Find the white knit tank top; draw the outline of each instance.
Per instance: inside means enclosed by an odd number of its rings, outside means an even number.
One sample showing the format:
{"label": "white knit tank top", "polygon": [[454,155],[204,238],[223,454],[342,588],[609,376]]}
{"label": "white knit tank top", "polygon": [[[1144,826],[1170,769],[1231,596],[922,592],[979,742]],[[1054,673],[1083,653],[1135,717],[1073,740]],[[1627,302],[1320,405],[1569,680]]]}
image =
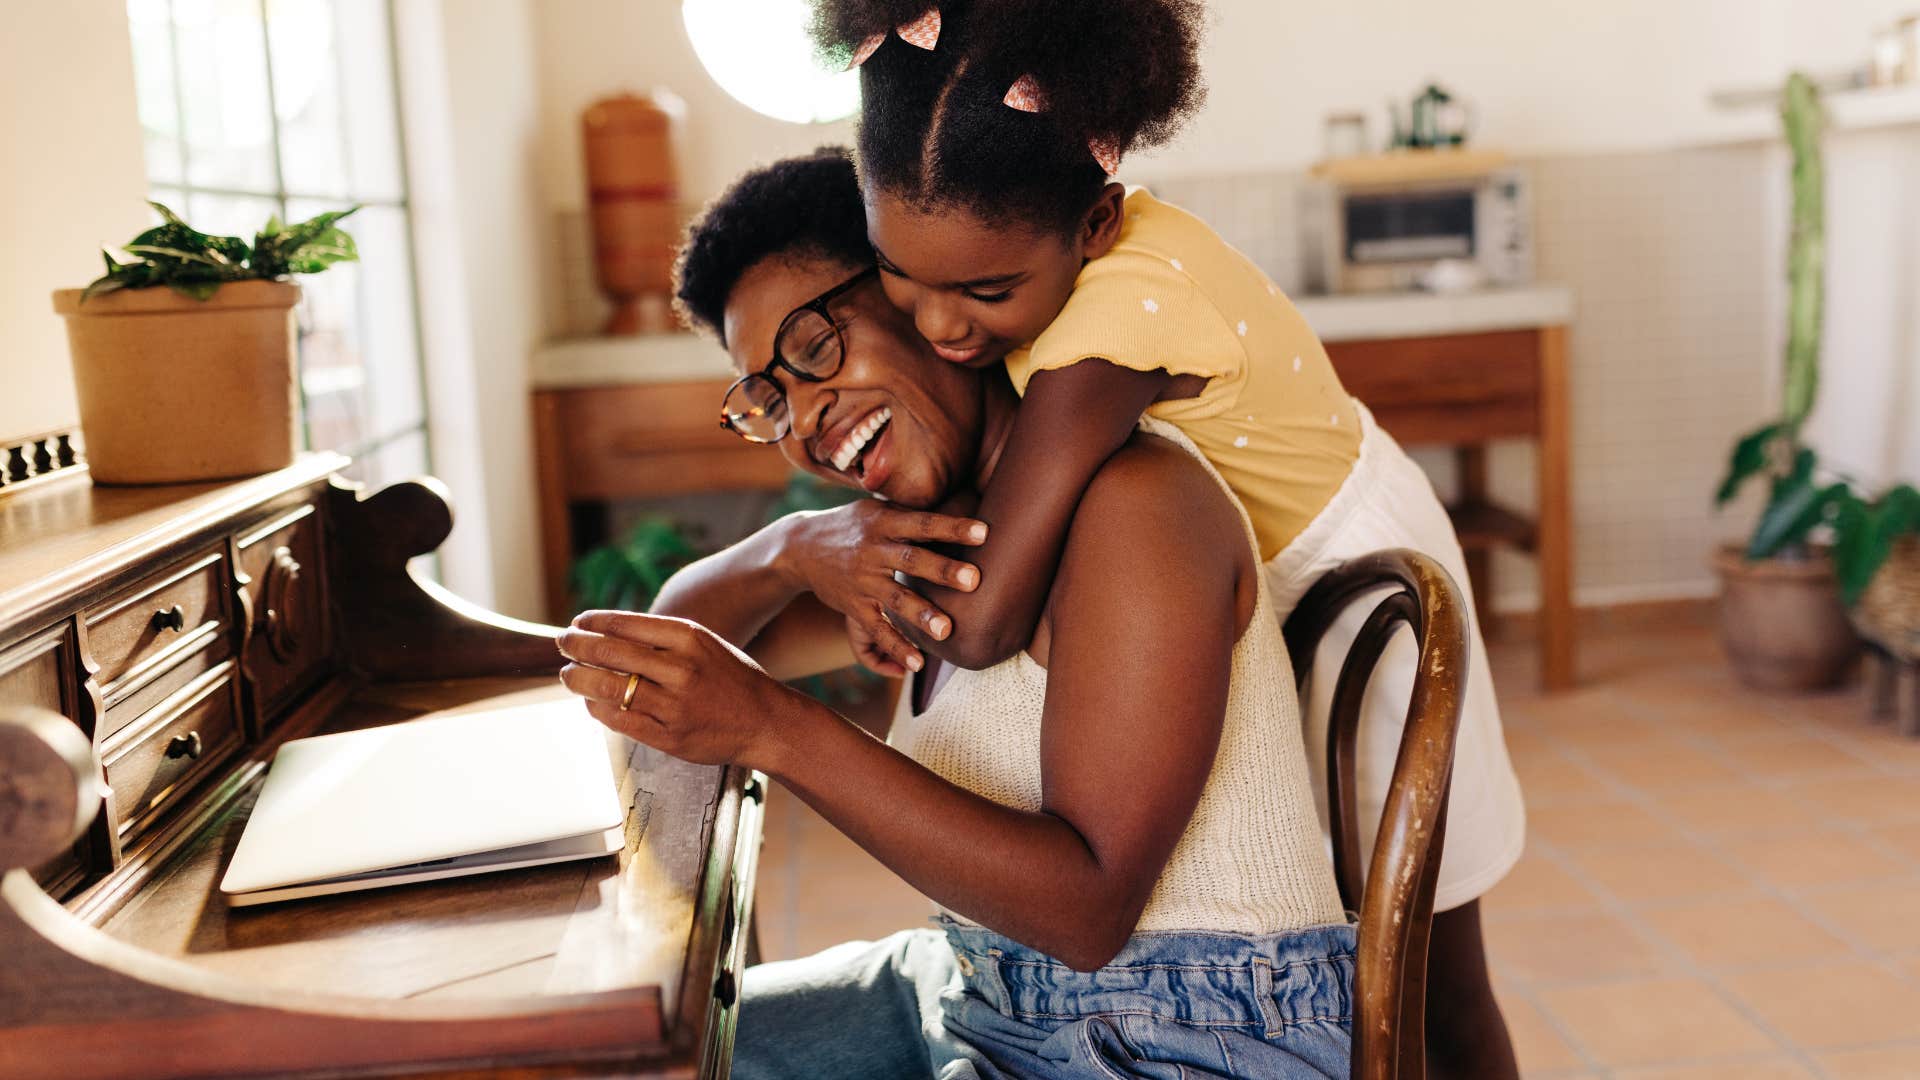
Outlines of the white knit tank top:
{"label": "white knit tank top", "polygon": [[[1293,678],[1279,623],[1270,601],[1251,524],[1239,510],[1247,542],[1253,553],[1258,592],[1257,610],[1234,649],[1226,714],[1212,770],[1189,825],[1173,852],[1138,923],[1136,931],[1198,930],[1258,935],[1345,921],[1314,805]],[[923,714],[914,715],[912,687],[903,690],[888,742],[951,782],[997,802],[1026,811],[1038,811],[1042,806],[1041,729],[1048,672],[1023,652],[1003,663],[980,671],[955,670]],[[1232,500],[1231,491],[1188,439],[1170,424],[1147,418],[1141,429],[1170,440],[1195,456]]]}

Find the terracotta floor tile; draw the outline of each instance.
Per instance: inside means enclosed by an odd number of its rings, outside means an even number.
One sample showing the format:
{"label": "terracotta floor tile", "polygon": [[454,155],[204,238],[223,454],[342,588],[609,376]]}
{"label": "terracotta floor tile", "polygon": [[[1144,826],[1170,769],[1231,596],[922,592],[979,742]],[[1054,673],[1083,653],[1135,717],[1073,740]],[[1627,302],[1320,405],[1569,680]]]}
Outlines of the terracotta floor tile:
{"label": "terracotta floor tile", "polygon": [[1569,801],[1590,801],[1600,798],[1612,797],[1615,793],[1607,781],[1590,769],[1556,753],[1515,756],[1513,763],[1520,782],[1523,795],[1529,807]]}
{"label": "terracotta floor tile", "polygon": [[1652,980],[1625,980],[1594,985],[1540,990],[1537,995],[1549,1013],[1603,1064],[1612,1066],[1665,1065],[1779,1052],[1772,1039],[1740,1015],[1703,980],[1672,978]]}
{"label": "terracotta floor tile", "polygon": [[1569,857],[1579,869],[1611,894],[1630,905],[1746,893],[1755,885],[1749,876],[1714,856],[1708,849],[1682,840],[1628,847],[1600,847],[1569,852]]}
{"label": "terracotta floor tile", "polygon": [[1920,950],[1920,876],[1902,881],[1805,892],[1798,897],[1801,901],[1826,919],[1846,936],[1874,950],[1898,953]]}
{"label": "terracotta floor tile", "polygon": [[1894,849],[1920,865],[1920,821],[1868,829],[1869,834],[1882,845]]}
{"label": "terracotta floor tile", "polygon": [[1810,812],[1830,820],[1868,824],[1903,822],[1920,822],[1920,775],[1892,774],[1872,769],[1863,769],[1822,779],[1793,783],[1783,790],[1788,797],[1803,800]]}
{"label": "terracotta floor tile", "polygon": [[1721,846],[1724,852],[1771,883],[1790,889],[1804,889],[1905,876],[1909,869],[1904,862],[1886,854],[1851,833],[1837,829],[1814,827],[1727,838]]}
{"label": "terracotta floor tile", "polygon": [[1805,1066],[1787,1058],[1770,1058],[1761,1060],[1742,1060],[1718,1063],[1623,1069],[1614,1073],[1616,1080],[1803,1080],[1818,1075]]}
{"label": "terracotta floor tile", "polygon": [[1523,856],[1510,872],[1481,901],[1488,918],[1595,910],[1601,902],[1591,890],[1554,862],[1536,852]]}
{"label": "terracotta floor tile", "polygon": [[1747,775],[1763,778],[1813,777],[1824,774],[1857,772],[1863,763],[1860,758],[1821,738],[1796,734],[1776,738],[1723,741],[1730,764]]}
{"label": "terracotta floor tile", "polygon": [[1644,909],[1636,914],[1651,927],[1676,943],[1696,963],[1713,970],[1828,958],[1847,949],[1846,943],[1780,901],[1769,897],[1753,897],[1731,902],[1714,902]]}
{"label": "terracotta floor tile", "polygon": [[1920,987],[1865,961],[1844,961],[1809,967],[1726,975],[1721,982],[1780,1034],[1804,1047],[1837,1048],[1920,1038]]}
{"label": "terracotta floor tile", "polygon": [[1634,804],[1620,800],[1545,805],[1529,809],[1529,832],[1540,839],[1569,850],[1608,846],[1643,846],[1675,839],[1676,830],[1670,822],[1660,820]]}
{"label": "terracotta floor tile", "polygon": [[1500,992],[1497,988],[1496,996],[1510,1035],[1522,1075],[1529,1077],[1555,1070],[1581,1070],[1586,1063],[1553,1026],[1551,1022],[1532,1001],[1509,992]]}
{"label": "terracotta floor tile", "polygon": [[1776,788],[1746,784],[1707,790],[1662,792],[1658,798],[1660,811],[1671,815],[1675,822],[1688,829],[1712,834],[1754,832],[1804,826],[1809,822],[1806,808],[1798,801],[1788,797]]}
{"label": "terracotta floor tile", "polygon": [[1846,1080],[1911,1080],[1920,1075],[1920,1041],[1908,1045],[1822,1054],[1815,1059],[1834,1078]]}
{"label": "terracotta floor tile", "polygon": [[1690,791],[1718,788],[1740,783],[1744,777],[1728,764],[1724,756],[1700,750],[1678,738],[1665,736],[1645,743],[1620,746],[1588,747],[1582,751],[1583,760],[1622,782],[1647,792]]}
{"label": "terracotta floor tile", "polygon": [[1491,967],[1503,977],[1518,980],[1567,980],[1657,974],[1666,964],[1628,925],[1608,914],[1585,914],[1510,918],[1488,923],[1484,929]]}

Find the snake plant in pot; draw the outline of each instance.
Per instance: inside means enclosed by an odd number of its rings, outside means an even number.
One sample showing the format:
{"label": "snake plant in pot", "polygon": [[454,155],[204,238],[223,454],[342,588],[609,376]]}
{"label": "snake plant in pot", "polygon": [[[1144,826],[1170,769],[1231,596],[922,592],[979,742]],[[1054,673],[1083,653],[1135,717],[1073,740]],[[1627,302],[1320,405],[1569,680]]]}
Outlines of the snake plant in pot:
{"label": "snake plant in pot", "polygon": [[1902,537],[1920,530],[1920,492],[1901,484],[1873,499],[1862,497],[1848,480],[1821,469],[1815,452],[1802,441],[1802,428],[1817,397],[1824,304],[1824,165],[1820,142],[1825,120],[1818,91],[1806,76],[1795,73],[1784,88],[1782,114],[1792,159],[1792,213],[1788,258],[1789,298],[1781,415],[1737,441],[1716,501],[1726,505],[1751,481],[1765,478],[1769,497],[1747,544],[1722,548],[1715,559],[1722,583],[1721,636],[1737,676],[1757,688],[1801,691],[1833,686],[1846,675],[1861,646],[1846,616]]}
{"label": "snake plant in pot", "polygon": [[335,224],[354,210],[330,212],[291,226],[271,218],[250,243],[238,237],[208,235],[192,228],[166,207],[153,203],[163,221],[124,245],[125,261],[105,251],[106,274],[86,288],[55,291],[54,310],[65,317],[82,428],[92,479],[104,483],[160,483],[215,479],[270,471],[291,463],[298,447],[294,309],[301,291],[287,279],[358,257],[352,239]]}

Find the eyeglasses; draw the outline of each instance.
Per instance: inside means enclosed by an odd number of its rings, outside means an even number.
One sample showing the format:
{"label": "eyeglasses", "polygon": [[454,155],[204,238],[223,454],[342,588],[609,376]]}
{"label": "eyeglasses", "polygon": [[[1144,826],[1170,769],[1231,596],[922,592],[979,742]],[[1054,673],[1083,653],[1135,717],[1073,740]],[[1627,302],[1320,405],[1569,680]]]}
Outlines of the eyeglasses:
{"label": "eyeglasses", "polygon": [[783,320],[776,335],[773,357],[761,372],[749,374],[733,383],[723,399],[721,425],[753,443],[777,443],[791,432],[791,420],[786,392],[772,374],[778,368],[803,381],[817,383],[834,377],[843,362],[845,347],[841,325],[830,318],[828,304],[877,273],[877,268],[870,267],[791,311]]}

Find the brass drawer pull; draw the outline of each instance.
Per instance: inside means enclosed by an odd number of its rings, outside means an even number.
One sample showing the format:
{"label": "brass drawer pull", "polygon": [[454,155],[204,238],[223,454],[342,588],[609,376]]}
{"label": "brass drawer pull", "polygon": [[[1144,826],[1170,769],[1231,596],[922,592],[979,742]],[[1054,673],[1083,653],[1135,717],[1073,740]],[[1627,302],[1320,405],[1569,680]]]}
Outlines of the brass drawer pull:
{"label": "brass drawer pull", "polygon": [[176,736],[169,743],[164,755],[169,759],[184,757],[194,760],[198,760],[203,751],[202,736],[195,729],[182,736]]}
{"label": "brass drawer pull", "polygon": [[183,631],[186,624],[186,617],[183,607],[178,603],[169,608],[156,611],[151,620],[153,627],[156,631],[170,629],[176,632]]}

